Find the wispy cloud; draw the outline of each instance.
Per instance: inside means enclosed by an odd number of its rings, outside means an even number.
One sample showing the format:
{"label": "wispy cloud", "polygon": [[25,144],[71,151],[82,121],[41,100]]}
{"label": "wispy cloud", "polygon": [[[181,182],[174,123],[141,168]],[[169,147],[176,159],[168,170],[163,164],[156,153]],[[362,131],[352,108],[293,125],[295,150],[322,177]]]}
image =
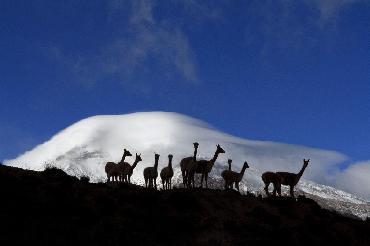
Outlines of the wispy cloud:
{"label": "wispy cloud", "polygon": [[[73,53],[56,44],[51,47],[50,51],[54,59],[67,70],[68,70],[72,78],[69,80],[78,81],[89,87],[108,78],[112,79],[121,84],[133,84],[143,83],[149,85],[155,81],[145,81],[145,77],[155,77],[162,81],[169,80],[188,82],[194,84],[198,83],[200,80],[198,75],[196,58],[187,36],[180,25],[172,22],[166,19],[157,20],[154,14],[157,2],[145,0],[130,1],[112,0],[107,3],[107,22],[112,24],[117,30],[114,34],[98,47],[93,47],[91,51],[87,53]],[[203,10],[200,3],[196,7]]]}
{"label": "wispy cloud", "polygon": [[[261,48],[261,55],[264,57],[269,54],[276,54],[276,51],[283,56],[288,51],[300,51],[298,52],[310,51],[314,48],[319,46],[323,47],[330,42],[331,34],[337,32],[337,24],[345,10],[357,4],[366,2],[361,0],[307,0],[301,1],[277,0],[267,0],[265,1],[251,1],[246,10],[247,19],[246,28],[246,41],[249,43],[258,43]],[[253,27],[250,23],[259,27],[257,28]]]}
{"label": "wispy cloud", "polygon": [[[133,2],[131,13],[129,17],[128,35],[124,37],[118,38],[102,50],[102,63],[107,73],[116,74],[121,76],[125,76],[139,71],[142,65],[150,59],[155,62],[161,64],[162,72],[169,73],[175,72],[179,74],[186,80],[193,83],[198,82],[197,67],[192,49],[186,35],[179,26],[168,25],[165,21],[161,22],[157,21],[153,16],[153,1],[142,0]],[[116,3],[115,8],[118,8]]]}
{"label": "wispy cloud", "polygon": [[339,16],[341,11],[350,6],[353,4],[358,3],[364,1],[362,0],[307,0],[307,3],[313,5],[319,13],[318,18],[319,16],[319,21],[318,23],[323,27],[325,26],[334,24]]}

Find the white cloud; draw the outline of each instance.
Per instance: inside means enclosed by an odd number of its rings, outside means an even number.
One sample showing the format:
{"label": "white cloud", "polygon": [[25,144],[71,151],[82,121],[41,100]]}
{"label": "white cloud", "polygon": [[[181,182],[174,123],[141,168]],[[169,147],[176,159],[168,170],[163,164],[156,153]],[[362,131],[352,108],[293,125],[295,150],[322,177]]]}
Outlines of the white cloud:
{"label": "white cloud", "polygon": [[359,195],[370,200],[370,160],[368,161],[358,162],[350,165],[345,169],[336,173],[333,178],[335,186],[346,191]]}
{"label": "white cloud", "polygon": [[102,54],[102,63],[106,72],[110,74],[115,74],[124,77],[139,71],[146,62],[151,59],[160,65],[164,73],[171,74],[174,70],[186,80],[194,83],[198,81],[196,69],[196,64],[192,50],[186,35],[179,26],[173,26],[164,21],[160,22],[153,17],[153,4],[151,1],[141,0],[139,1],[134,1],[132,5],[127,35],[116,40],[103,49]]}

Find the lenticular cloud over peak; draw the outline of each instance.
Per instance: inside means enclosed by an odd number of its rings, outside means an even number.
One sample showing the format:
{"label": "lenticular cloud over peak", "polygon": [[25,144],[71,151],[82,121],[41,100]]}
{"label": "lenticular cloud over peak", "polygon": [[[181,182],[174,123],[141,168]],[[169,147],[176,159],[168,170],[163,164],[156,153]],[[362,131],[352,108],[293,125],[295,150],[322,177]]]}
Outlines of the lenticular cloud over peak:
{"label": "lenticular cloud over peak", "polygon": [[[319,182],[332,167],[346,158],[342,153],[300,146],[264,141],[255,141],[243,139],[226,134],[216,130],[209,125],[199,120],[176,113],[160,112],[143,112],[123,115],[112,115],[94,116],[80,121],[63,130],[46,142],[12,160],[5,161],[6,164],[36,170],[43,170],[46,164],[56,165],[70,173],[76,175],[86,173],[94,179],[101,179],[105,178],[104,166],[107,161],[119,161],[125,147],[133,153],[142,153],[144,163],[140,163],[134,175],[139,178],[140,174],[139,170],[145,166],[152,165],[155,151],[161,155],[160,162],[162,166],[167,164],[167,155],[170,153],[174,154],[174,166],[178,165],[180,159],[186,156],[191,156],[193,152],[192,143],[196,141],[200,143],[198,154],[200,158],[211,158],[215,150],[215,145],[219,144],[226,150],[226,154],[220,156],[218,163],[226,165],[227,158],[233,159],[234,168],[240,167],[245,160],[249,162],[251,167],[261,171],[272,170],[281,170],[296,171],[300,169],[303,158],[310,158],[312,164],[305,174],[305,177]],[[132,162],[134,157],[129,157],[127,161]]]}

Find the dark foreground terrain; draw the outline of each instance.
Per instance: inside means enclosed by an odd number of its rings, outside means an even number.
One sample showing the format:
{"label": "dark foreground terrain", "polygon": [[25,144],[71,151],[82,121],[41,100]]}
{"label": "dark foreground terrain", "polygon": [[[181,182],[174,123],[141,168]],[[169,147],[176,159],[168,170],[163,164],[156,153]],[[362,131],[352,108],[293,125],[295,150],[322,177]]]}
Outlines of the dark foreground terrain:
{"label": "dark foreground terrain", "polygon": [[0,245],[13,245],[17,243],[43,245],[205,245],[259,245],[270,242],[281,243],[289,245],[370,245],[370,220],[362,221],[344,217],[333,212],[322,209],[312,200],[300,196],[297,201],[288,198],[278,199],[263,199],[252,196],[244,196],[232,191],[208,190],[192,190],[176,189],[169,191],[151,191],[137,186],[96,184],[90,184],[67,175],[63,171],[56,169],[49,169],[43,172],[28,171],[0,165]]}

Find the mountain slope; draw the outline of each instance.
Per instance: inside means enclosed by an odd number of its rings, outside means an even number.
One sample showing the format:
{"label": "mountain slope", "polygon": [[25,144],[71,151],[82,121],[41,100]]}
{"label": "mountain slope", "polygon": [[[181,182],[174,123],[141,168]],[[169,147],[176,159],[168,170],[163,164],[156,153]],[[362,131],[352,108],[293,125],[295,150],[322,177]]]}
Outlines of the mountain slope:
{"label": "mountain slope", "polygon": [[[303,158],[311,158],[310,164],[303,177],[312,182],[304,181],[300,183],[299,189],[303,192],[327,201],[332,200],[352,204],[369,205],[366,201],[339,190],[318,185],[313,182],[323,180],[332,167],[347,158],[340,153],[301,146],[264,141],[255,141],[242,139],[220,132],[203,122],[180,114],[160,112],[149,112],[110,116],[96,116],[81,120],[57,134],[48,141],[27,152],[13,160],[5,160],[6,165],[36,170],[43,170],[46,165],[55,165],[70,174],[78,176],[87,175],[95,182],[105,180],[104,166],[107,161],[119,161],[123,152],[123,148],[127,148],[133,153],[142,153],[143,162],[139,163],[133,174],[133,180],[138,184],[142,183],[142,170],[147,166],[152,166],[154,161],[154,152],[161,154],[159,169],[168,164],[167,155],[171,152],[174,156],[174,167],[179,175],[178,164],[184,156],[191,156],[193,152],[192,143],[196,141],[200,143],[198,158],[209,158],[213,156],[216,144],[220,144],[227,151],[217,159],[217,166],[212,174],[217,180],[219,171],[226,167],[226,160],[229,158],[233,159],[233,170],[239,170],[246,159],[252,167],[246,172],[244,183],[249,190],[256,193],[260,192],[262,185],[260,177],[261,173],[268,170],[284,170],[296,172],[301,168]],[[353,213],[362,217],[370,216],[369,212],[360,214],[357,210]],[[133,163],[133,157],[129,157],[128,161]]]}

